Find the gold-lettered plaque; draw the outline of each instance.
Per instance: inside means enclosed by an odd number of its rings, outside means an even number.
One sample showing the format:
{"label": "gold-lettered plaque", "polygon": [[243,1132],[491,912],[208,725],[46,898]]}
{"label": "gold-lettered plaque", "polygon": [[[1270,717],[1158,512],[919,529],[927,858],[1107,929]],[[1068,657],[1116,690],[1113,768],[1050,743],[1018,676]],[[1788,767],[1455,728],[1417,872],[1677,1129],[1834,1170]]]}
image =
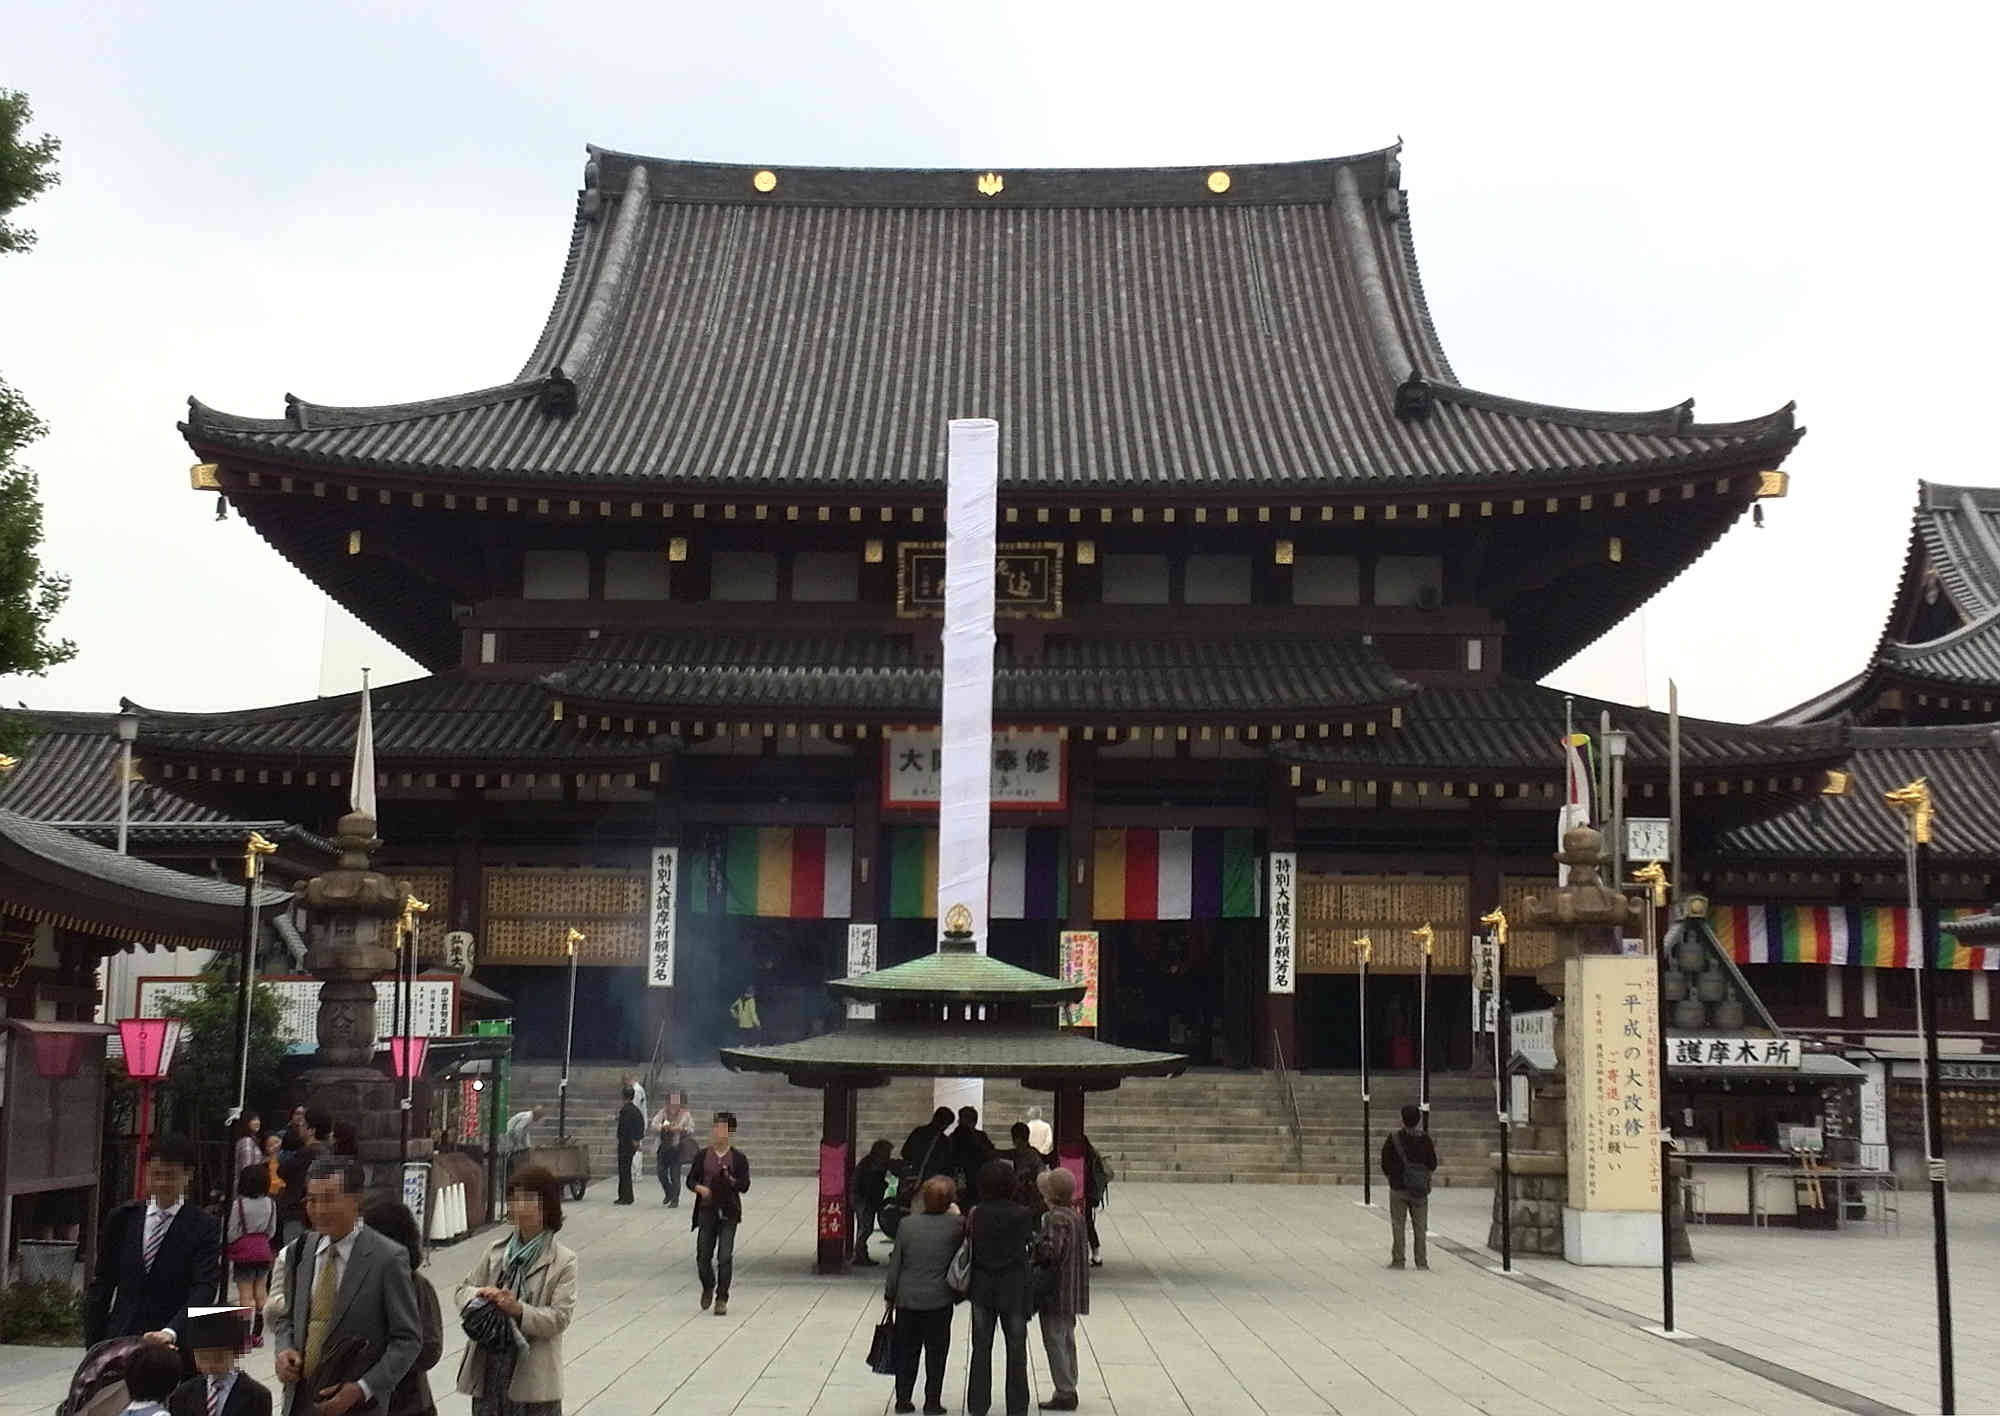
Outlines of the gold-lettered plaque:
{"label": "gold-lettered plaque", "polygon": [[[995,613],[1003,617],[1059,618],[1062,613],[1063,544],[1059,542],[1002,543],[997,548]],[[897,547],[897,614],[907,618],[942,616],[945,602],[946,551],[944,542],[900,542]]]}

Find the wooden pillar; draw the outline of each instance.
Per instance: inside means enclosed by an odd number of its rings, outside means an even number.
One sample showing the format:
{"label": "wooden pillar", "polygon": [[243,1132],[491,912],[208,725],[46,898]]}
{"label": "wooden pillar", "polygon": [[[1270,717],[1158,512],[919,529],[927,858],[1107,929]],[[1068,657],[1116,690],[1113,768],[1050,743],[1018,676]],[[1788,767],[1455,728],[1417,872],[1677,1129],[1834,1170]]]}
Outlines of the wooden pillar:
{"label": "wooden pillar", "polygon": [[[1269,992],[1268,938],[1259,956],[1265,982],[1259,992],[1265,1003],[1254,1050],[1260,1067],[1276,1067],[1280,1048],[1285,1066],[1296,1070],[1300,1065],[1296,1017],[1296,995]],[[1296,805],[1286,764],[1273,763],[1269,780],[1266,822],[1266,851],[1292,851],[1296,849]],[[1264,919],[1268,930],[1270,902],[1266,899]],[[1298,974],[1294,971],[1294,986],[1298,986]]]}
{"label": "wooden pillar", "polygon": [[815,1271],[822,1274],[840,1274],[847,1271],[851,1222],[848,1189],[852,1163],[853,1138],[852,1121],[852,1088],[844,1082],[827,1082],[822,1088],[823,1106],[816,1233],[817,1239]]}
{"label": "wooden pillar", "polygon": [[859,775],[855,789],[851,889],[851,923],[873,923],[879,921],[878,893],[886,866],[880,823],[881,773],[883,743],[878,737],[857,745],[856,758]]}
{"label": "wooden pillar", "polygon": [[1078,1084],[1058,1085],[1054,1092],[1055,1116],[1053,1125],[1057,1164],[1070,1172],[1076,1183],[1075,1203],[1080,1213],[1086,1203],[1085,1196],[1086,1167],[1084,1145],[1084,1089]]}

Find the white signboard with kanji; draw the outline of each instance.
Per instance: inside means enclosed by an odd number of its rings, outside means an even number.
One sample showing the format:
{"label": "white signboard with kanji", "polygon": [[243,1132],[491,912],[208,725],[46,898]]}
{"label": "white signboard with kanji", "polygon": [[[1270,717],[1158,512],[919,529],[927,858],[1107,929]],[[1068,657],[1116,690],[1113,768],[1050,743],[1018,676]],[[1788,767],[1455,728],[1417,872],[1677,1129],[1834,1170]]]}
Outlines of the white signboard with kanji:
{"label": "white signboard with kanji", "polygon": [[1474,1033],[1492,1033],[1496,1030],[1499,998],[1497,971],[1499,964],[1499,948],[1497,940],[1490,935],[1474,935],[1471,948],[1472,982],[1472,1024]]}
{"label": "white signboard with kanji", "polygon": [[1668,1034],[1668,1064],[1673,1067],[1713,1070],[1779,1069],[1796,1070],[1801,1066],[1801,1048],[1795,1040],[1782,1038]]}
{"label": "white signboard with kanji", "polygon": [[[875,972],[878,966],[879,925],[872,923],[860,923],[848,925],[847,939],[846,977],[851,978]],[[875,1003],[850,1001],[846,1005],[847,1017],[856,1020],[873,1020],[877,1011]]]}
{"label": "white signboard with kanji", "polygon": [[675,945],[678,881],[678,847],[657,847],[652,850],[651,867],[647,981],[649,987],[673,987],[675,972]]}
{"label": "white signboard with kanji", "polygon": [[[991,805],[994,810],[1060,808],[1066,805],[1065,743],[1055,729],[994,729],[992,739]],[[892,729],[884,734],[882,806],[888,807],[935,806],[940,801],[942,778],[941,732],[937,729]]]}
{"label": "white signboard with kanji", "polygon": [[[293,1053],[313,1052],[318,1046],[316,1031],[320,981],[314,978],[272,977],[257,980],[272,990],[280,1009],[279,1034]],[[412,997],[412,1036],[449,1037],[453,1033],[458,983],[457,977],[418,977]],[[156,977],[139,979],[138,1017],[166,1017],[168,1003],[194,997],[199,980],[182,977]],[[397,1034],[396,989],[392,976],[376,980],[375,1037],[379,1040]]]}
{"label": "white signboard with kanji", "polygon": [[1296,989],[1296,854],[1291,852],[1272,852],[1269,857],[1269,897],[1268,942],[1269,952],[1268,991],[1273,994],[1293,994]]}

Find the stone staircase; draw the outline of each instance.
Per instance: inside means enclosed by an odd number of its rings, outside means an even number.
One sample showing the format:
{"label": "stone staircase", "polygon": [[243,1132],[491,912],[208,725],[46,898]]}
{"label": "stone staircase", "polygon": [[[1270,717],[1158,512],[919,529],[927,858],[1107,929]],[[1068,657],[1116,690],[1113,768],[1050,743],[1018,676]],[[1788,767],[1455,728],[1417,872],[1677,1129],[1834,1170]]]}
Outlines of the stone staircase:
{"label": "stone staircase", "polygon": [[[1120,1180],[1201,1183],[1361,1184],[1362,1138],[1358,1077],[1352,1074],[1294,1074],[1303,1144],[1295,1151],[1290,1118],[1280,1083],[1271,1072],[1201,1069],[1173,1079],[1138,1079],[1086,1098],[1086,1131]],[[720,1109],[740,1117],[742,1141],[758,1175],[815,1175],[821,1126],[820,1094],[772,1076],[736,1074],[710,1066],[673,1068],[662,1075],[648,1099],[654,1107],[669,1086],[685,1091],[699,1123]],[[1464,1074],[1442,1074],[1432,1078],[1432,1132],[1443,1163],[1435,1182],[1441,1186],[1490,1184],[1487,1155],[1496,1143],[1491,1079]],[[607,1177],[613,1171],[618,1080],[635,1064],[579,1065],[571,1073],[569,1131],[590,1150],[592,1176]],[[858,1111],[861,1145],[886,1137],[896,1145],[934,1109],[929,1081],[901,1078],[861,1094]],[[983,1125],[1004,1149],[1008,1125],[1036,1113],[1053,1121],[1053,1098],[1010,1081],[988,1082]],[[1398,1123],[1398,1107],[1417,1098],[1418,1078],[1401,1073],[1372,1078],[1371,1139],[1375,1150]],[[545,1102],[551,1113],[538,1129],[543,1139],[554,1139],[558,1067],[524,1064],[513,1071],[513,1107]]]}

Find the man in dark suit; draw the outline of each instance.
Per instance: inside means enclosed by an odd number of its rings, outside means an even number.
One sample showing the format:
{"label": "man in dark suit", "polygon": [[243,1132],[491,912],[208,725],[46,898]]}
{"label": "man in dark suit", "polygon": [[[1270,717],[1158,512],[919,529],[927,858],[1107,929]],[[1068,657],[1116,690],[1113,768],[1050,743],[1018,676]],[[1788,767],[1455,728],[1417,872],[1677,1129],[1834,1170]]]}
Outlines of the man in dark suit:
{"label": "man in dark suit", "polygon": [[271,1416],[272,1400],[269,1390],[237,1367],[238,1358],[250,1342],[252,1311],[247,1308],[209,1308],[190,1311],[183,1343],[193,1352],[197,1375],[180,1384],[167,1403],[169,1416]]}
{"label": "man in dark suit", "polygon": [[[285,1387],[282,1410],[291,1416],[339,1416],[374,1400],[385,1404],[416,1360],[424,1337],[407,1252],[402,1245],[364,1226],[359,1219],[363,1173],[357,1160],[328,1155],[316,1162],[307,1179],[307,1203],[313,1231],[282,1253],[279,1261],[287,1265],[285,1312],[272,1323],[276,1373]],[[366,1349],[352,1364],[346,1360],[353,1339]]]}
{"label": "man in dark suit", "polygon": [[145,1171],[149,1198],[120,1205],[106,1218],[96,1270],[86,1293],[84,1324],[87,1345],[111,1338],[145,1335],[170,1344],[178,1342],[190,1307],[211,1304],[216,1294],[221,1237],[216,1221],[185,1197],[195,1166],[195,1149],[186,1138],[167,1134],[154,1141]]}
{"label": "man in dark suit", "polygon": [[635,1098],[635,1086],[628,1082],[622,1088],[623,1099],[617,1118],[618,1195],[614,1203],[624,1205],[635,1204],[632,1175],[634,1160],[645,1134],[646,1119]]}

